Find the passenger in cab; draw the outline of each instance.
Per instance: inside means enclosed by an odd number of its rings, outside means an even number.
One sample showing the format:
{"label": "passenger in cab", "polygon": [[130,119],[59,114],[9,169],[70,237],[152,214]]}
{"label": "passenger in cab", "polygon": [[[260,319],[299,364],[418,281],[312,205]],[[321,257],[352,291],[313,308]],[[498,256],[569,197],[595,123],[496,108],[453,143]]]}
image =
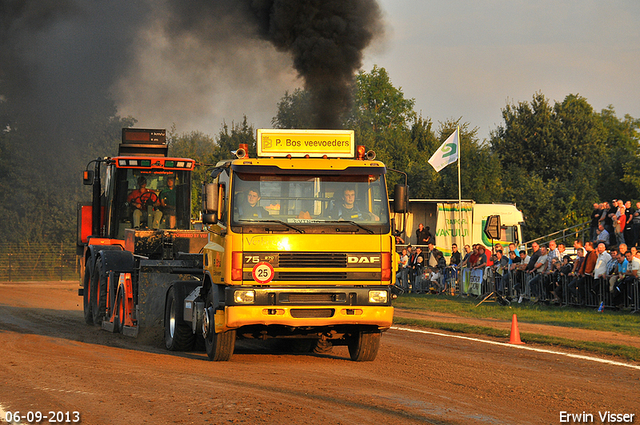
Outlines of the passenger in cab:
{"label": "passenger in cab", "polygon": [[175,181],[173,177],[169,177],[166,182],[167,188],[160,192],[159,201],[163,213],[165,217],[168,217],[169,223],[169,228],[174,229],[176,226],[176,200]]}

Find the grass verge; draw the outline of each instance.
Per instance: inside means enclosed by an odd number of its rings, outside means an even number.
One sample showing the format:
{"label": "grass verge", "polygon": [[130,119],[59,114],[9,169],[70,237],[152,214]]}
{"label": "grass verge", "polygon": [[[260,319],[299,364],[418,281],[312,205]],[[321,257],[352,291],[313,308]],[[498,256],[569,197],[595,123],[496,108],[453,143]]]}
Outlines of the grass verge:
{"label": "grass verge", "polygon": [[[533,343],[558,347],[576,349],[598,354],[620,357],[630,361],[640,361],[640,349],[634,347],[622,345],[575,340],[531,333],[520,333],[522,342]],[[398,317],[394,317],[394,325],[401,325],[416,326],[458,333],[489,336],[509,340],[509,332],[491,327],[487,327],[457,323],[449,323]]]}
{"label": "grass verge", "polygon": [[510,321],[513,314],[517,314],[519,322],[542,324],[621,333],[634,336],[640,336],[640,315],[630,313],[626,311],[607,311],[599,314],[596,309],[565,307],[541,304],[513,303],[509,306],[501,306],[494,302],[486,302],[476,307],[480,301],[474,297],[470,297],[421,295],[405,294],[394,300],[393,306],[418,311],[427,311],[451,314],[462,317],[487,318]]}

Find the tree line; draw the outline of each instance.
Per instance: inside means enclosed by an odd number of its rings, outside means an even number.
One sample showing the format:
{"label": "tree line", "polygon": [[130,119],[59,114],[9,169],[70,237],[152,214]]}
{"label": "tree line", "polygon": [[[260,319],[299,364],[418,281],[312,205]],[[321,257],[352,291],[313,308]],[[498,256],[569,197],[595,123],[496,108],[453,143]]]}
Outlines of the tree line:
{"label": "tree line", "polygon": [[[568,94],[562,102],[552,102],[541,93],[535,93],[531,100],[508,104],[502,110],[502,123],[491,132],[488,140],[480,140],[477,135],[478,129],[458,118],[439,123],[435,129],[432,120],[415,113],[413,99],[406,99],[401,90],[393,86],[385,69],[374,66],[371,72],[361,71],[357,76],[354,88],[355,105],[350,115],[344,118],[344,128],[354,128],[357,142],[375,150],[378,156],[387,166],[408,173],[411,198],[458,199],[458,168],[452,164],[437,174],[427,161],[458,125],[460,129],[461,175],[462,197],[482,203],[513,202],[523,211],[526,219],[524,239],[528,240],[587,221],[594,202],[615,199],[631,200],[633,204],[640,199],[640,120],[627,115],[621,118],[617,116],[612,105],[599,112],[595,111],[585,98],[575,94]],[[272,125],[283,128],[297,127],[305,129],[309,122],[308,94],[300,89],[284,95]],[[398,179],[393,173],[389,180]]]}
{"label": "tree line", "polygon": [[[609,199],[640,200],[639,120],[627,115],[618,118],[612,105],[597,113],[582,96],[570,94],[561,102],[552,102],[541,93],[535,93],[531,100],[506,105],[502,110],[502,122],[485,141],[478,138],[478,129],[460,118],[434,124],[430,119],[414,112],[415,101],[405,97],[401,89],[394,86],[385,68],[375,66],[370,72],[360,71],[353,84],[354,107],[342,120],[343,127],[354,130],[357,143],[373,149],[387,167],[407,172],[411,198],[457,198],[458,177],[455,164],[437,173],[426,161],[456,128],[460,127],[462,197],[484,203],[514,201],[526,216],[525,240],[586,221],[594,202]],[[88,122],[69,125],[62,122],[55,128],[39,126],[36,118],[25,116],[11,109],[9,102],[0,103],[0,242],[26,245],[47,242],[74,243],[76,235],[76,210],[78,203],[90,201],[90,190],[81,184],[81,172],[93,158],[116,155],[122,127],[136,126],[135,117],[118,117],[115,106],[105,97]],[[221,159],[229,158],[240,143],[247,143],[251,154],[255,156],[255,129],[246,116],[240,120],[222,124],[218,134],[210,135],[197,131],[178,133],[174,126],[168,132],[169,155],[194,158],[201,164],[194,175],[193,212],[196,217],[200,207],[200,185],[208,169]],[[301,88],[283,95],[271,124],[276,128],[312,128],[313,112],[309,93]],[[397,173],[389,173],[389,187],[400,181]]]}

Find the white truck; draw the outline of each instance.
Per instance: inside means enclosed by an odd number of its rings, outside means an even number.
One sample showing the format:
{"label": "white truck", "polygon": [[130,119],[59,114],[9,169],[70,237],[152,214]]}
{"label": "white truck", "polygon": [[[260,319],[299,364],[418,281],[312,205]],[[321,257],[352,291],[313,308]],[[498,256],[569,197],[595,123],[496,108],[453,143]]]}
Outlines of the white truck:
{"label": "white truck", "polygon": [[[486,247],[491,247],[492,243],[500,243],[504,246],[511,242],[519,244],[521,240],[521,227],[524,223],[524,218],[522,212],[516,208],[515,204],[506,203],[484,204],[479,204],[471,200],[463,200],[460,204],[457,200],[435,199],[410,199],[408,203],[408,211],[404,225],[406,238],[404,238],[406,244],[418,245],[416,238],[416,230],[421,222],[435,238],[435,245],[444,255],[447,259],[451,254],[452,243],[456,243],[462,253],[464,244],[482,244]],[[487,216],[500,216],[500,238],[492,241],[484,232]],[[402,216],[398,213],[395,218],[398,227],[403,227],[401,222]]]}

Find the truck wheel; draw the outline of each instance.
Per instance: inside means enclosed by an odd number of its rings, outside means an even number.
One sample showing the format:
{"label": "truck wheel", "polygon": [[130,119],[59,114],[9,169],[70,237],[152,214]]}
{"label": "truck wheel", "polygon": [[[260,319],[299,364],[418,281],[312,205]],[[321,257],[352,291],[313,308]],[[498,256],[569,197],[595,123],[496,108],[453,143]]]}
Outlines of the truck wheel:
{"label": "truck wheel", "polygon": [[216,291],[215,287],[209,291],[205,305],[205,312],[203,322],[203,334],[205,342],[205,349],[210,360],[215,361],[226,361],[230,359],[234,351],[236,335],[236,331],[234,330],[218,333],[215,332],[215,324],[214,320],[215,310],[218,304],[215,295]]}
{"label": "truck wheel", "polygon": [[92,275],[94,267],[90,257],[86,262],[84,275],[83,280],[83,305],[84,317],[85,323],[89,325],[93,325],[93,318],[91,304],[91,287]]}
{"label": "truck wheel", "polygon": [[[109,285],[107,293],[107,296],[111,310],[110,313],[113,317],[116,313],[117,304],[118,300],[117,298],[118,294],[117,289],[118,291],[119,279],[120,273],[113,273],[113,279],[109,280]],[[114,332],[118,332],[115,329]]]}
{"label": "truck wheel", "polygon": [[113,333],[117,333],[121,332],[124,328],[125,319],[125,315],[124,306],[125,306],[124,299],[124,288],[120,288],[120,291],[117,292],[117,298],[115,302],[114,313],[114,324]]}
{"label": "truck wheel", "polygon": [[348,339],[348,348],[352,361],[373,361],[376,357],[379,349],[381,333],[379,330],[359,329]]}
{"label": "truck wheel", "polygon": [[102,258],[99,257],[96,261],[95,272],[94,289],[93,297],[94,301],[92,305],[93,322],[97,325],[101,326],[106,310],[107,280],[107,275],[104,267]]}
{"label": "truck wheel", "polygon": [[164,335],[166,348],[171,351],[188,351],[192,350],[195,342],[196,336],[192,331],[191,327],[183,321],[183,300],[177,293],[176,287],[172,286],[168,292],[165,310],[164,325]]}

